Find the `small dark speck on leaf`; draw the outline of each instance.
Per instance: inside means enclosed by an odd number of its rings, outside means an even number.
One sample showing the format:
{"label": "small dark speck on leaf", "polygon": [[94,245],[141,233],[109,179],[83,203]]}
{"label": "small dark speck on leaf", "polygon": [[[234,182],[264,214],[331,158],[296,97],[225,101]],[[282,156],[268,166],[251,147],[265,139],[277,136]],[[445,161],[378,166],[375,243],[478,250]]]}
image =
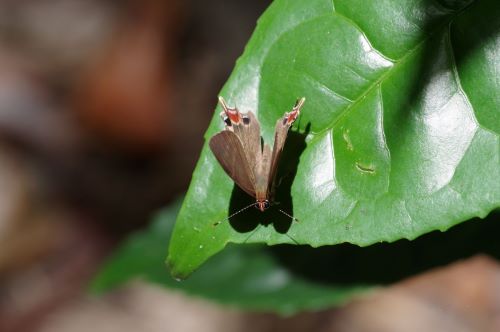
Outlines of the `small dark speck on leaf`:
{"label": "small dark speck on leaf", "polygon": [[361,163],[356,162],[356,168],[360,171],[364,173],[368,173],[373,174],[375,173],[375,167],[371,165],[368,166],[360,164]]}

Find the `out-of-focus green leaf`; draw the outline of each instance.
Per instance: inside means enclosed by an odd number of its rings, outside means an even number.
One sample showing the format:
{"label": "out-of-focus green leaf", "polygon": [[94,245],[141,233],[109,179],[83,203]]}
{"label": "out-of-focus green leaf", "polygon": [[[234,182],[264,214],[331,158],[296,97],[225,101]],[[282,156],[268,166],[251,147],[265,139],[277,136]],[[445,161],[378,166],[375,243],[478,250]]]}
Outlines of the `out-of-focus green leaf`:
{"label": "out-of-focus green leaf", "polygon": [[[500,205],[500,79],[500,3],[495,0],[470,1],[432,0],[323,0],[301,1],[276,0],[262,16],[252,37],[221,94],[243,111],[253,110],[258,114],[265,141],[271,142],[275,120],[292,106],[297,97],[307,97],[299,122],[285,148],[287,152],[280,171],[286,180],[279,187],[278,198],[282,207],[295,215],[301,222],[292,222],[276,213],[244,213],[216,227],[212,225],[252,201],[239,192],[217,162],[206,144],[203,149],[188,192],[177,220],[167,261],[175,277],[185,277],[229,243],[306,244],[314,247],[344,243],[366,246],[377,242],[413,239],[432,230],[443,230],[476,216],[483,217]],[[223,127],[217,108],[205,138],[209,138]]]}
{"label": "out-of-focus green leaf", "polygon": [[204,266],[189,280],[177,281],[172,278],[163,262],[165,243],[168,243],[180,204],[176,203],[159,214],[149,229],[133,235],[113,254],[90,286],[92,292],[99,293],[115,287],[133,278],[139,278],[188,293],[247,309],[278,312],[284,314],[290,314],[300,310],[314,310],[342,303],[359,292],[368,288],[360,282],[332,285],[321,283],[301,277],[282,265],[282,261],[265,247],[259,245],[243,246],[231,246]]}

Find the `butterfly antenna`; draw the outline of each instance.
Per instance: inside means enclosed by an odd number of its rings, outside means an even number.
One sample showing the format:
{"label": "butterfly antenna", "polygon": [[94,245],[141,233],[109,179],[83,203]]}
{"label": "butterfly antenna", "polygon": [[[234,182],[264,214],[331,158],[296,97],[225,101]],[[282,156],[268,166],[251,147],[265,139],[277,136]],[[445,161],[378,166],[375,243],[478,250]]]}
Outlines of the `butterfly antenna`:
{"label": "butterfly antenna", "polygon": [[251,203],[251,204],[237,211],[225,218],[213,224],[213,226],[216,226],[225,221],[228,220],[234,216],[242,212],[255,205],[255,203]]}
{"label": "butterfly antenna", "polygon": [[299,222],[299,220],[293,216],[284,211],[280,209],[277,210],[279,211],[283,214],[290,218],[294,221]]}

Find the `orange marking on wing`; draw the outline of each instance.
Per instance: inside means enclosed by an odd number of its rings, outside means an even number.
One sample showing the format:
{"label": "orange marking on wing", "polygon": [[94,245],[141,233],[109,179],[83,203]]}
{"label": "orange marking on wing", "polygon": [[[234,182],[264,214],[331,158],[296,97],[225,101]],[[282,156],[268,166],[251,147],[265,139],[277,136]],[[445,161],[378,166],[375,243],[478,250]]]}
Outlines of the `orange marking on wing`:
{"label": "orange marking on wing", "polygon": [[240,112],[236,109],[227,109],[226,111],[225,109],[226,114],[232,123],[239,124],[242,118],[242,117]]}
{"label": "orange marking on wing", "polygon": [[287,114],[287,124],[291,125],[297,118],[299,114],[299,110],[295,110]]}

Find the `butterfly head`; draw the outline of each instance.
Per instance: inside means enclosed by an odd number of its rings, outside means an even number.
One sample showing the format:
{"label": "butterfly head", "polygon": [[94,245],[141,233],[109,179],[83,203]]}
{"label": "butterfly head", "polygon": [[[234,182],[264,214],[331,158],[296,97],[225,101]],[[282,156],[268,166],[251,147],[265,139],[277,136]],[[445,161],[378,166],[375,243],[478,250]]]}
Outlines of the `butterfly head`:
{"label": "butterfly head", "polygon": [[266,200],[257,200],[255,204],[255,207],[261,211],[263,212],[270,207],[270,203],[269,200],[265,199]]}

